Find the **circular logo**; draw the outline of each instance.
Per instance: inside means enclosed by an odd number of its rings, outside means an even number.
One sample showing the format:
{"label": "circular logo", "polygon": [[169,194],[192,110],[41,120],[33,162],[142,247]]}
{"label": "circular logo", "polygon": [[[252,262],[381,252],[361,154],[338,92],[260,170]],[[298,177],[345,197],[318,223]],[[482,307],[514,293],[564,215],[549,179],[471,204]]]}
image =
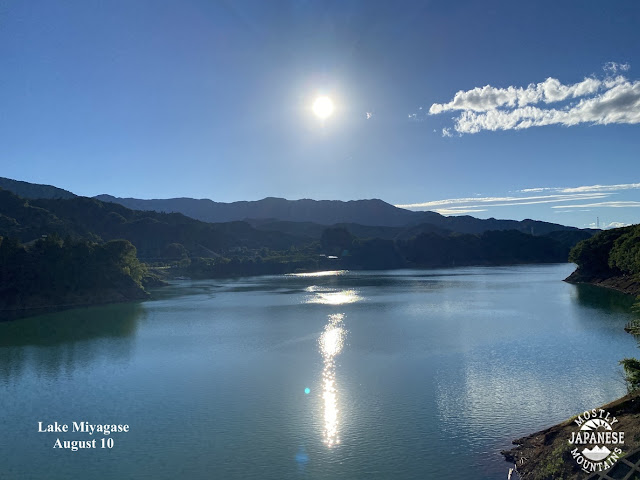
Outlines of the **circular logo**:
{"label": "circular logo", "polygon": [[574,421],[580,430],[572,432],[569,443],[575,447],[570,451],[573,458],[584,471],[588,473],[605,470],[611,467],[618,459],[622,452],[620,447],[624,445],[624,432],[614,430],[614,425],[619,421],[608,412],[602,409],[594,409],[581,413]]}

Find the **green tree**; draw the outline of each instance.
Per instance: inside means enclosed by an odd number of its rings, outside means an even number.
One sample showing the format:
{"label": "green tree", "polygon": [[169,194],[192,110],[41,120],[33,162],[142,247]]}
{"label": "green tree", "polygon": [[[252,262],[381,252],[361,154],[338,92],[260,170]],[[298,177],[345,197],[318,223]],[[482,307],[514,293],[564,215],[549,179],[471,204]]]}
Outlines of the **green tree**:
{"label": "green tree", "polygon": [[633,358],[626,358],[620,361],[623,366],[625,373],[625,377],[627,384],[628,391],[631,392],[638,390],[640,387],[640,360]]}
{"label": "green tree", "polygon": [[630,227],[621,228],[603,231],[595,235],[591,238],[580,242],[570,251],[569,257],[569,261],[577,264],[581,272],[588,275],[605,276],[615,275],[617,268],[612,268],[609,262],[609,255],[617,239],[627,233]]}
{"label": "green tree", "polygon": [[117,271],[132,278],[136,283],[140,284],[142,278],[146,272],[146,267],[138,259],[136,255],[136,248],[132,243],[127,240],[112,240],[103,245],[101,249],[103,253],[103,258],[106,264]]}
{"label": "green tree", "polygon": [[610,268],[617,268],[626,274],[636,275],[640,274],[640,225],[636,225],[616,239],[610,252],[608,261]]}
{"label": "green tree", "polygon": [[326,229],[322,232],[321,239],[321,243],[322,247],[326,252],[341,254],[343,250],[349,250],[351,247],[355,237],[347,230],[342,227],[331,227]]}

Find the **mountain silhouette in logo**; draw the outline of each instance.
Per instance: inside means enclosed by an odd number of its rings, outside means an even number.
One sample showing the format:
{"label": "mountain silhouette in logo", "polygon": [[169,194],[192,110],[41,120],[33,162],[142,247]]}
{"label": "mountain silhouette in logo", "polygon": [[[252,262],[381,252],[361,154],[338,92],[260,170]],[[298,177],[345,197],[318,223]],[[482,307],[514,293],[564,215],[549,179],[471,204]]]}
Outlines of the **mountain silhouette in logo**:
{"label": "mountain silhouette in logo", "polygon": [[583,456],[590,460],[595,462],[600,461],[608,457],[611,452],[606,446],[600,447],[596,445],[591,449],[585,448],[582,452]]}

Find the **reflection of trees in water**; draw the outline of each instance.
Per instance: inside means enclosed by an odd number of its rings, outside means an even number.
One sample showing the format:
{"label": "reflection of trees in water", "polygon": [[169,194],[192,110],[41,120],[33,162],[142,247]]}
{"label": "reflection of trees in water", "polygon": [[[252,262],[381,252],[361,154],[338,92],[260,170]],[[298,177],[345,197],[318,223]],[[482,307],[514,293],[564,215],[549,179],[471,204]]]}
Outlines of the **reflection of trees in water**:
{"label": "reflection of trees in water", "polygon": [[166,286],[158,287],[149,290],[154,301],[172,300],[172,299],[184,297],[187,295],[192,299],[196,296],[202,296],[206,298],[211,298],[224,287],[218,284],[211,284],[212,280],[196,280],[194,281],[183,281]]}
{"label": "reflection of trees in water", "polygon": [[[634,313],[634,318],[625,326],[625,330],[629,333],[633,335],[636,339],[640,347],[640,297],[638,297],[638,300],[633,304],[632,309]],[[640,369],[638,375],[640,379]],[[640,380],[638,384],[640,387]]]}
{"label": "reflection of trees in water", "polygon": [[138,322],[145,311],[140,303],[130,303],[70,310],[8,322],[0,323],[0,378],[13,378],[22,374],[28,366],[38,374],[54,377],[71,372],[81,366],[87,366],[102,356],[107,356],[111,360],[125,359],[129,358]]}
{"label": "reflection of trees in water", "polygon": [[605,311],[608,313],[612,312],[629,314],[632,310],[632,307],[636,301],[633,296],[622,293],[614,290],[586,284],[579,284],[575,285],[578,303],[581,305],[587,307]]}

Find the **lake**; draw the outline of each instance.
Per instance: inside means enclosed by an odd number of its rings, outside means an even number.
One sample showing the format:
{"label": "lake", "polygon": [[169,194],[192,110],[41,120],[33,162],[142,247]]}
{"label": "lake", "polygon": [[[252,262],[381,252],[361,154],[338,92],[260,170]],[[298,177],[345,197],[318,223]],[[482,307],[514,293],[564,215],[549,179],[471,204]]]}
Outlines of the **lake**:
{"label": "lake", "polygon": [[[505,479],[509,466],[498,453],[516,439],[624,395],[620,358],[640,355],[635,338],[623,331],[633,298],[593,287],[569,285],[561,281],[575,268],[572,264],[310,274],[221,280],[179,281],[156,291],[153,301],[72,310],[0,324],[0,478],[205,479]],[[101,448],[102,433],[38,433],[38,422],[54,423],[129,424],[131,431],[111,434],[112,447]],[[97,440],[97,449],[53,449],[57,440]]]}

